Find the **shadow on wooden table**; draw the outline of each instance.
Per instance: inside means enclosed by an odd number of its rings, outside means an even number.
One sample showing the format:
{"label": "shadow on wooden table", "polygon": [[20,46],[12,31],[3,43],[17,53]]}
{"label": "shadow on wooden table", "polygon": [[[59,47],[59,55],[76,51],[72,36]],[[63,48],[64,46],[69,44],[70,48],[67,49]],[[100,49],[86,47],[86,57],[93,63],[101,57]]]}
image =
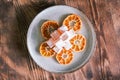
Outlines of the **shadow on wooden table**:
{"label": "shadow on wooden table", "polygon": [[[40,72],[37,74],[41,74],[42,73],[41,68],[38,67],[32,60],[28,52],[26,44],[26,39],[27,31],[31,22],[36,15],[41,11],[46,8],[50,6],[55,5],[52,1],[52,3],[40,0],[39,3],[37,0],[36,1],[38,2],[32,2],[36,0],[31,0],[21,0],[21,1],[30,1],[25,3],[18,2],[20,1],[20,0],[4,0],[0,1],[0,80],[15,80],[15,77],[16,78],[20,80],[22,80],[21,77],[22,76],[27,77],[27,79],[25,80],[37,80],[32,78],[34,78],[33,75],[37,72],[35,71]],[[41,78],[44,75],[40,75]],[[13,77],[14,79],[12,79]]]}
{"label": "shadow on wooden table", "polygon": [[[19,3],[19,0],[14,2],[13,1],[14,8],[15,6],[16,17],[17,21],[18,29],[20,36],[17,38],[22,40],[20,41],[22,49],[23,50],[20,50],[25,52],[21,55],[25,57],[26,56],[28,56],[28,54],[26,42],[26,38],[28,29],[30,24],[33,19],[39,12],[48,7],[51,6],[55,5],[55,3],[54,2],[50,3],[49,1],[49,3],[45,1],[33,2],[28,2],[26,5],[23,1],[23,3]],[[20,47],[20,45],[17,46]]]}

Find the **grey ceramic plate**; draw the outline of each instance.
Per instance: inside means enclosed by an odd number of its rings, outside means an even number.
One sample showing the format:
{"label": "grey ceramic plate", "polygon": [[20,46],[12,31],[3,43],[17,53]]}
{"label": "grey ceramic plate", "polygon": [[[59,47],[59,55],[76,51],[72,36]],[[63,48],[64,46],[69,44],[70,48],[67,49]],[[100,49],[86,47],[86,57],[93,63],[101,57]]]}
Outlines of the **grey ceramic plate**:
{"label": "grey ceramic plate", "polygon": [[[29,52],[34,61],[42,68],[50,72],[60,73],[64,73],[69,72],[76,70],[82,66],[87,62],[94,51],[96,42],[96,36],[92,25],[86,16],[80,11],[79,10],[72,7],[63,5],[58,5],[60,6],[53,6],[46,9],[41,12],[35,17],[30,25],[27,35],[27,44]],[[82,27],[80,31],[78,33],[82,34],[86,37],[87,41],[86,49],[83,52],[79,53],[74,53],[74,58],[72,62],[70,64],[66,65],[62,65],[57,62],[55,58],[56,57],[48,58],[42,57],[39,52],[39,47],[40,43],[44,41],[44,40],[41,35],[40,28],[40,27],[45,20],[53,20],[58,21],[58,22],[61,26],[64,19],[67,15],[72,14],[72,13],[76,14],[80,16],[82,21]]]}

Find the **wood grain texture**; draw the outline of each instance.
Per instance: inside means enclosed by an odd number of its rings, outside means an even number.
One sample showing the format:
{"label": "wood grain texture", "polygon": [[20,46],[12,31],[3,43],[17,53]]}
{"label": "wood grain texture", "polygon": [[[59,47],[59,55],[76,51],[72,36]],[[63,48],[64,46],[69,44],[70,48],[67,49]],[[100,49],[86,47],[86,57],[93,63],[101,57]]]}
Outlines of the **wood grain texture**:
{"label": "wood grain texture", "polygon": [[[120,0],[44,0],[0,0],[0,80],[120,80]],[[94,26],[95,31],[97,36],[97,44],[96,49],[93,55],[87,64],[86,64],[80,69],[76,71],[71,73],[61,74],[57,74],[48,72],[40,68],[32,59],[29,54],[27,50],[26,43],[26,34],[29,26],[32,20],[39,12],[48,7],[54,5],[61,5],[63,4],[68,5],[77,8],[86,14]]]}

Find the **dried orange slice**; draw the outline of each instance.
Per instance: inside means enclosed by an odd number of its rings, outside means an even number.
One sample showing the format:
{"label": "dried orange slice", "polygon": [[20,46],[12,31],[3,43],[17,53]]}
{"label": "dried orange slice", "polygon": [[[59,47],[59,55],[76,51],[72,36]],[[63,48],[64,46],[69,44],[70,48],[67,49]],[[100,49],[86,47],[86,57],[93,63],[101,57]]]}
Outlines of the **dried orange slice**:
{"label": "dried orange slice", "polygon": [[72,48],[71,49],[76,52],[79,52],[84,50],[86,46],[86,39],[83,35],[79,34],[75,35],[70,41],[71,45],[72,43]]}
{"label": "dried orange slice", "polygon": [[57,55],[56,53],[56,57],[57,61],[61,64],[65,64],[63,65],[68,64],[73,60],[73,54],[71,50],[66,50],[63,48]]}
{"label": "dried orange slice", "polygon": [[54,50],[48,46],[46,42],[43,42],[40,46],[39,50],[42,56],[49,57],[56,55],[55,54]]}
{"label": "dried orange slice", "polygon": [[55,21],[47,21],[43,23],[41,27],[41,31],[42,35],[45,39],[49,39],[50,38],[50,34],[55,30],[57,30],[59,26],[57,22]]}
{"label": "dried orange slice", "polygon": [[72,29],[75,31],[82,29],[81,28],[81,20],[79,16],[75,14],[73,14],[68,16],[67,16],[63,22],[63,25],[67,26],[69,30]]}

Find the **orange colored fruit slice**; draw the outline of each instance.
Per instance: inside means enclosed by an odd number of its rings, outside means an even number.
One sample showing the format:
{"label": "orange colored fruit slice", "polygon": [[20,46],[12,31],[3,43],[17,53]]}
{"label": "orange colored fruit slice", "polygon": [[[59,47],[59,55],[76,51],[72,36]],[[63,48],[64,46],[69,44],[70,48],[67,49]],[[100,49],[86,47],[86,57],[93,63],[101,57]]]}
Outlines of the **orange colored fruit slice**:
{"label": "orange colored fruit slice", "polygon": [[47,21],[43,23],[41,27],[41,31],[42,35],[45,39],[49,39],[50,38],[50,34],[54,31],[58,29],[59,26],[57,22],[55,21]]}
{"label": "orange colored fruit slice", "polygon": [[55,53],[53,49],[48,46],[46,42],[43,42],[40,46],[39,50],[42,56],[46,57],[50,57],[55,55]]}
{"label": "orange colored fruit slice", "polygon": [[60,51],[57,55],[56,53],[56,58],[59,63],[62,64],[66,65],[67,64],[71,63],[71,62],[73,59],[73,54],[71,50],[65,50],[64,47],[61,51],[61,53]]}
{"label": "orange colored fruit slice", "polygon": [[79,16],[75,14],[73,14],[68,16],[67,16],[63,22],[63,25],[67,26],[69,30],[72,29],[75,31],[82,29],[81,28],[81,20]]}
{"label": "orange colored fruit slice", "polygon": [[72,43],[72,48],[71,49],[76,52],[79,52],[84,50],[86,46],[86,39],[83,35],[79,34],[77,34],[77,35],[73,37],[70,41],[71,45]]}

